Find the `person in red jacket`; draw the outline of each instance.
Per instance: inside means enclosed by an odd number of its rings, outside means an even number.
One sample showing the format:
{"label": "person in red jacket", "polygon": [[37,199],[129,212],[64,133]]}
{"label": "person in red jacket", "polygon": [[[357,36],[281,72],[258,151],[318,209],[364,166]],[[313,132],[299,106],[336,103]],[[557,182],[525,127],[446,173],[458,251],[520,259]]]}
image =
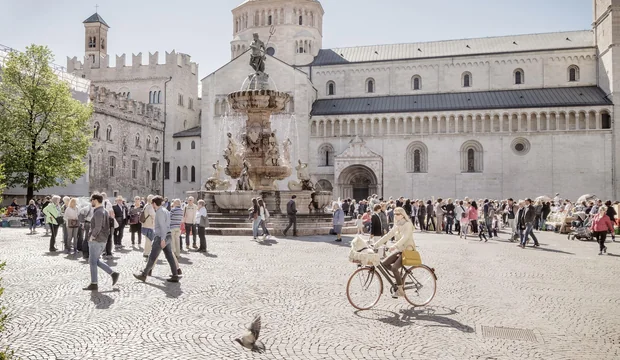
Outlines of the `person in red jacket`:
{"label": "person in red jacket", "polygon": [[606,213],[607,209],[603,206],[599,208],[598,213],[594,217],[592,222],[591,229],[593,231],[599,245],[600,249],[599,255],[606,253],[607,247],[604,245],[607,233],[609,231],[613,232],[614,230],[613,225],[609,217]]}

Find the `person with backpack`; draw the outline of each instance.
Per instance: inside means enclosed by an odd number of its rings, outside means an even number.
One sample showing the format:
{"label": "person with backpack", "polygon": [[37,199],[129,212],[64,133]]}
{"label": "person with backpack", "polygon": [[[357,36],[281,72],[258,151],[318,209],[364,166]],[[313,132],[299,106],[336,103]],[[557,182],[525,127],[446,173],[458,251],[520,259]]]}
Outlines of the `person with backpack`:
{"label": "person with backpack", "polygon": [[151,252],[153,237],[154,239],[155,215],[155,211],[152,205],[153,195],[148,195],[144,209],[140,216],[141,228],[142,235],[146,237],[143,255],[144,258],[148,258]]}
{"label": "person with backpack", "polygon": [[93,216],[91,220],[91,232],[89,242],[89,261],[91,277],[91,283],[82,290],[89,291],[98,291],[98,268],[100,268],[110,275],[112,279],[112,285],[116,284],[119,278],[119,273],[113,271],[111,267],[100,260],[101,256],[106,247],[106,244],[111,231],[110,227],[109,214],[103,207],[103,197],[99,194],[93,194],[91,197],[91,203],[94,208],[93,212]]}

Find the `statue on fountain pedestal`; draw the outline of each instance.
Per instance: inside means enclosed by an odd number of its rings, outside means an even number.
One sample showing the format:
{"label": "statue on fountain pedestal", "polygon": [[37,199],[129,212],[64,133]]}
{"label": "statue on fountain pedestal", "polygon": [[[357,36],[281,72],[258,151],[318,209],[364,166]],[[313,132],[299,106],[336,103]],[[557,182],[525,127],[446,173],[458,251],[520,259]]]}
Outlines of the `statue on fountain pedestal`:
{"label": "statue on fountain pedestal", "polygon": [[254,32],[253,37],[253,41],[250,45],[251,53],[250,61],[250,65],[254,70],[257,74],[264,73],[265,67],[265,61],[266,57],[264,53],[265,51],[265,46],[264,42],[259,39],[259,34]]}
{"label": "statue on fountain pedestal", "polygon": [[288,187],[292,191],[300,191],[304,190],[313,191],[314,187],[310,180],[310,176],[307,169],[308,165],[307,163],[302,163],[301,160],[298,160],[298,166],[296,166],[297,174],[298,181],[289,181]]}
{"label": "statue on fountain pedestal", "polygon": [[219,160],[212,165],[215,171],[214,170],[213,176],[209,178],[205,184],[205,188],[207,191],[222,190],[230,190],[230,180],[221,180],[221,173],[223,168],[220,164]]}
{"label": "statue on fountain pedestal", "polygon": [[241,170],[242,164],[242,159],[238,151],[238,145],[232,137],[232,133],[227,133],[228,141],[228,145],[224,152],[224,157],[227,162],[227,166],[225,171],[227,175],[231,176],[233,178],[238,178]]}
{"label": "statue on fountain pedestal", "polygon": [[285,166],[290,166],[291,162],[290,157],[291,159],[291,148],[292,144],[291,140],[287,138],[282,144],[284,151],[283,149],[282,165]]}
{"label": "statue on fountain pedestal", "polygon": [[243,160],[243,169],[241,173],[240,179],[237,182],[237,190],[240,191],[246,191],[253,190],[253,185],[250,179],[249,168],[250,166],[247,160]]}

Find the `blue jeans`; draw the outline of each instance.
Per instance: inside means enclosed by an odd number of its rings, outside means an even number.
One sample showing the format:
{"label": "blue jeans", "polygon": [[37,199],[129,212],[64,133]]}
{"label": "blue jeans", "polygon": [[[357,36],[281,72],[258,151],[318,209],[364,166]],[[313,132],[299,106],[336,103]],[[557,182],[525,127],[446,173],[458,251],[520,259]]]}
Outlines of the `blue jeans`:
{"label": "blue jeans", "polygon": [[28,219],[29,221],[29,229],[30,231],[34,231],[36,227],[36,218],[32,218]]}
{"label": "blue jeans", "polygon": [[454,221],[454,217],[452,216],[447,216],[446,219],[446,224],[445,229],[446,233],[451,233]]}
{"label": "blue jeans", "polygon": [[102,242],[90,241],[88,242],[89,250],[89,261],[91,276],[91,284],[98,284],[98,267],[102,269],[107,273],[111,275],[114,271],[108,265],[100,260],[101,255],[105,249],[106,243]]}
{"label": "blue jeans", "polygon": [[142,235],[146,236],[150,241],[153,241],[154,233],[154,229],[146,228],[142,227],[141,230]]}
{"label": "blue jeans", "polygon": [[519,232],[521,239],[521,246],[525,246],[529,235],[530,236],[531,236],[534,241],[534,244],[537,245],[539,244],[537,239],[533,232],[533,224],[529,223],[531,224],[526,224],[526,229],[524,230],[520,230]]}
{"label": "blue jeans", "polygon": [[257,218],[253,220],[252,228],[253,232],[253,237],[256,238],[258,237],[258,233],[261,220],[262,221],[260,217],[257,217]]}
{"label": "blue jeans", "polygon": [[485,218],[485,225],[486,225],[489,236],[489,238],[492,238],[493,231],[492,222],[492,218],[487,216]]}

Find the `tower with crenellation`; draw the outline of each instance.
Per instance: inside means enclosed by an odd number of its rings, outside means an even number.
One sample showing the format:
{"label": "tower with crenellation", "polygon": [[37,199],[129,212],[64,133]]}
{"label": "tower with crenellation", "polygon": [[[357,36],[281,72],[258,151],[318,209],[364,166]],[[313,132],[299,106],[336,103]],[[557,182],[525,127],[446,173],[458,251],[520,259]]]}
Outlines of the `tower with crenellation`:
{"label": "tower with crenellation", "polygon": [[[191,56],[174,50],[165,53],[165,63],[159,63],[159,52],[149,53],[147,63],[143,63],[141,52],[132,55],[131,62],[127,63],[126,54],[115,55],[115,63],[111,66],[108,51],[108,31],[110,27],[99,14],[95,13],[84,21],[85,37],[85,52],[84,59],[80,61],[77,57],[67,58],[67,68],[68,72],[89,80],[96,86],[101,86],[128,99],[148,104],[163,115],[164,134],[160,144],[161,153],[154,153],[148,160],[150,164],[148,174],[151,183],[162,184],[158,193],[168,196],[182,196],[187,190],[200,190],[200,180],[191,169],[200,163],[198,147],[194,145],[192,150],[191,143],[199,143],[200,114],[200,100],[198,96],[198,64],[191,61]],[[195,133],[199,135],[194,139],[183,139],[189,144],[178,146],[177,137]],[[180,177],[188,181],[177,181],[176,173],[181,173]],[[138,176],[146,177],[146,172]]]}

